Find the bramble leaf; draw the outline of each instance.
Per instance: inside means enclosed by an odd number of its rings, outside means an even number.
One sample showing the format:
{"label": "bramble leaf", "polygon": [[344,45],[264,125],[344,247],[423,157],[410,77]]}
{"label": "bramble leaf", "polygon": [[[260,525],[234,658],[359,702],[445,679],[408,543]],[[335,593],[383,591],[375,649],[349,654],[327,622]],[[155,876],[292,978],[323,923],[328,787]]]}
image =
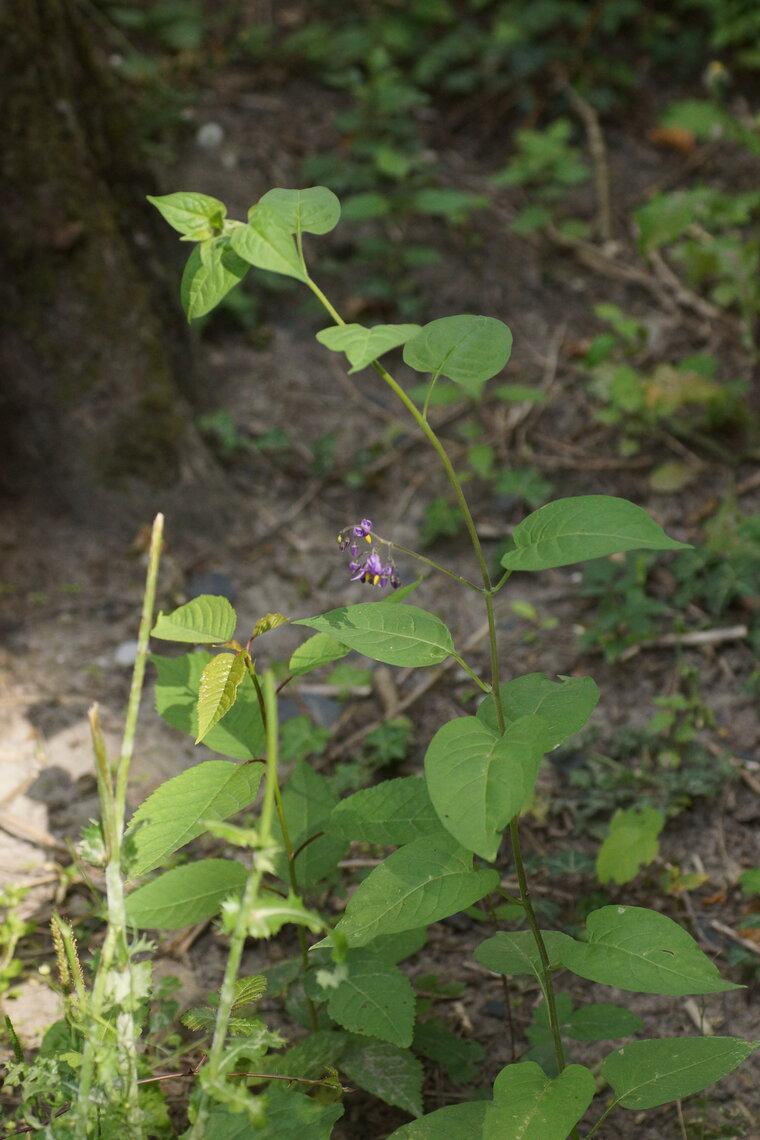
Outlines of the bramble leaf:
{"label": "bramble leaf", "polygon": [[336,988],[322,991],[320,1000],[328,999],[328,1012],[334,1021],[351,1032],[389,1042],[403,1048],[411,1045],[415,1013],[415,996],[410,982],[398,967],[389,963],[368,949],[349,950],[346,959],[347,975]]}
{"label": "bramble leaf", "polygon": [[166,614],[159,612],[150,636],[164,640],[199,644],[228,642],[234,632],[237,619],[235,611],[226,596],[202,595]]}
{"label": "bramble leaf", "polygon": [[246,674],[246,661],[244,652],[232,653],[221,653],[213,657],[204,669],[199,682],[198,701],[198,731],[195,743],[200,743],[215,724],[230,711],[235,702],[240,684]]}
{"label": "bramble leaf", "polygon": [[423,1071],[421,1063],[407,1050],[383,1041],[368,1041],[357,1036],[352,1036],[350,1043],[340,1062],[340,1067],[350,1081],[389,1104],[394,1105],[414,1116],[422,1116],[422,1101],[421,1094]]}

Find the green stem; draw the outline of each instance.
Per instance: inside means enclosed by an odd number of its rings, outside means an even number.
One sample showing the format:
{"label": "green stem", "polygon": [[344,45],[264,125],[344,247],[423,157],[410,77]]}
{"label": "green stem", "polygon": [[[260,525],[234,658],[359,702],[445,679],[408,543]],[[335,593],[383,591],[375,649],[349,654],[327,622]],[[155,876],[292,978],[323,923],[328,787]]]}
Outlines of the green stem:
{"label": "green stem", "polygon": [[455,580],[462,585],[480,595],[484,593],[483,588],[478,586],[461,576],[417,551],[405,547],[394,541],[384,539],[373,531],[371,536],[383,545],[407,555],[441,573]]}

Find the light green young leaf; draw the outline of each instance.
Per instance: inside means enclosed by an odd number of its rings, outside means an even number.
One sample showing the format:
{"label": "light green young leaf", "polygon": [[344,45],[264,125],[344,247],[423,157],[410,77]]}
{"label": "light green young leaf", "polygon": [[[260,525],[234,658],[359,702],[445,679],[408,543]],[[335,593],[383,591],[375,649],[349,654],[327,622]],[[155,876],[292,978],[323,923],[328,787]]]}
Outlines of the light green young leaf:
{"label": "light green young leaf", "polygon": [[200,743],[215,724],[227,714],[235,703],[240,683],[246,675],[246,664],[244,652],[232,653],[221,653],[213,657],[204,670],[200,679],[198,697],[198,731],[195,743]]}
{"label": "light green young leaf", "polygon": [[341,210],[340,203],[336,195],[326,187],[318,186],[301,190],[297,189],[273,188],[262,196],[260,203],[273,209],[291,233],[305,232],[320,235],[330,232],[339,222]]}
{"label": "light green young leaf", "polygon": [[716,967],[687,932],[663,914],[644,908],[629,906],[607,906],[589,913],[586,924],[587,941],[581,942],[569,939],[560,946],[560,963],[582,978],[633,992],[678,995],[713,993],[742,988],[721,978]]}
{"label": "light green young leaf", "polygon": [[530,571],[556,567],[634,549],[686,549],[689,545],[669,538],[646,512],[627,500],[605,495],[591,495],[560,499],[547,504],[525,518],[513,531],[512,537],[515,547],[502,557],[501,565],[510,570]]}
{"label": "light green young leaf", "polygon": [[758,1043],[730,1037],[693,1037],[656,1039],[634,1042],[608,1055],[602,1063],[601,1073],[615,1091],[617,1101],[622,1107],[635,1110],[649,1109],[699,1092],[735,1069],[758,1047]]}
{"label": "light green young leaf", "polygon": [[[208,247],[195,246],[191,252],[182,275],[180,290],[181,303],[189,322],[207,314],[244,278],[250,265],[237,255],[230,246],[228,239],[220,240],[209,241]],[[201,254],[204,247],[208,250],[205,257]]]}
{"label": "light green young leaf", "polygon": [[147,196],[147,200],[156,207],[167,222],[188,240],[201,241],[219,236],[222,232],[227,210],[225,204],[215,198],[195,192],[176,192],[165,196]]}
{"label": "light green young leaf", "polygon": [[506,364],[511,353],[512,335],[508,327],[500,321],[486,316],[463,315],[437,319],[425,325],[420,332],[405,344],[403,356],[405,363],[415,370],[445,376],[461,386],[474,399],[479,396],[486,381],[500,371]]}
{"label": "light green young leaf", "polygon": [[294,651],[290,659],[288,669],[292,676],[299,676],[305,674],[341,658],[345,656],[349,651],[348,647],[342,644],[327,634],[320,633],[312,636]]}
{"label": "light green young leaf", "polygon": [[[543,673],[533,673],[518,677],[500,686],[500,694],[507,724],[521,717],[533,715],[540,717],[548,735],[550,752],[582,728],[598,703],[600,693],[592,677],[560,677],[555,680]],[[496,734],[497,730],[497,718],[493,698],[489,696],[480,704],[476,717]]]}
{"label": "light green young leaf", "polygon": [[504,829],[525,803],[533,790],[541,758],[548,749],[549,740],[541,717],[527,716],[514,721],[500,738],[475,717],[465,717],[448,722],[439,729],[431,741],[425,756],[425,777],[431,800],[442,824],[460,843],[488,861],[495,860]]}
{"label": "light green young leaf", "polygon": [[438,664],[455,651],[450,631],[436,616],[412,605],[395,605],[389,602],[378,602],[342,607],[314,617],[296,620],[292,624],[299,624],[327,633],[348,648],[356,650],[373,659],[387,664],[405,666],[425,666]]}
{"label": "light green young leaf", "polygon": [[174,852],[202,833],[207,821],[225,819],[251,805],[255,799],[263,772],[261,764],[237,764],[227,761],[205,761],[163,783],[139,807],[130,820],[129,831],[135,851],[135,860],[130,866],[130,874],[136,877],[158,867]]}
{"label": "light green young leaf", "polygon": [[464,909],[497,887],[500,875],[495,870],[472,870],[472,854],[447,835],[442,834],[423,836],[393,853],[371,872],[354,893],[336,927],[352,947],[364,946],[379,935],[390,934],[421,927]]}
{"label": "light green young leaf", "polygon": [[594,1076],[584,1065],[568,1065],[556,1079],[548,1078],[539,1065],[533,1062],[523,1062],[510,1065],[500,1071],[494,1083],[494,1099],[486,1108],[482,1140],[565,1140],[574,1125],[583,1117],[596,1091]]}
{"label": "light green young leaf", "polygon": [[444,1107],[402,1126],[391,1134],[388,1140],[443,1140],[472,1140],[476,1137],[481,1137],[488,1101],[471,1101]]}
{"label": "light green young leaf", "polygon": [[249,936],[256,939],[269,938],[278,933],[284,925],[291,924],[308,927],[315,934],[323,932],[326,925],[319,913],[307,909],[300,897],[291,891],[285,899],[272,894],[261,894],[247,913],[247,929]]}
{"label": "light green young leaf", "polygon": [[128,923],[142,929],[180,929],[218,914],[225,898],[242,890],[246,879],[246,868],[235,860],[219,859],[206,859],[172,869],[133,891],[126,897],[126,915]]}
{"label": "light green young leaf", "polygon": [[[520,931],[516,932],[499,932],[479,945],[474,952],[475,959],[482,965],[493,972],[513,976],[532,974],[537,978],[542,978],[543,969],[538,949],[531,931]],[[555,967],[559,964],[561,948],[564,941],[571,940],[569,936],[557,931],[541,931],[551,966]]]}
{"label": "light green young leaf", "polygon": [[348,974],[337,987],[322,993],[321,1000],[328,998],[328,1012],[334,1021],[351,1032],[389,1042],[401,1047],[407,1047],[411,1044],[415,1017],[415,995],[410,982],[398,967],[387,962],[368,949],[349,950],[346,960]]}
{"label": "light green young leaf", "polygon": [[233,635],[237,620],[236,612],[225,596],[202,595],[179,607],[166,616],[160,611],[150,635],[163,640],[198,644],[227,642]]}
{"label": "light green young leaf", "polygon": [[248,224],[233,231],[230,239],[233,250],[243,259],[258,268],[293,277],[301,281],[307,281],[307,275],[303,267],[290,230],[273,207],[259,204],[249,212]]}
{"label": "light green young leaf", "polygon": [[421,1094],[423,1075],[422,1065],[409,1051],[384,1041],[369,1041],[357,1036],[352,1036],[350,1043],[340,1062],[341,1071],[348,1077],[349,1081],[391,1105],[395,1105],[415,1117],[422,1116],[422,1101]]}
{"label": "light green young leaf", "polygon": [[420,331],[420,326],[415,324],[380,325],[368,329],[358,323],[339,326],[332,326],[317,333],[315,338],[331,351],[344,352],[352,366],[350,373],[356,372],[366,367],[374,360],[392,349],[404,344]]}
{"label": "light green young leaf", "polygon": [[339,802],[334,809],[330,821],[330,831],[346,839],[400,846],[423,835],[441,832],[441,824],[430,800],[425,781],[418,777],[409,776],[388,780],[372,787],[360,790]]}
{"label": "light green young leaf", "polygon": [[[213,656],[206,652],[194,652],[180,657],[150,656],[158,674],[155,690],[157,711],[167,723],[195,737],[198,731],[197,704],[201,674]],[[238,690],[236,702],[220,722],[213,726],[202,743],[211,750],[236,759],[250,760],[262,757],[265,750],[265,733],[257,698],[253,685],[242,685]]]}
{"label": "light green young leaf", "polygon": [[658,837],[664,826],[665,818],[661,812],[651,807],[617,809],[610,822],[609,833],[600,847],[596,862],[596,873],[600,883],[613,882],[621,886],[635,878],[641,867],[651,863],[657,856],[659,849]]}

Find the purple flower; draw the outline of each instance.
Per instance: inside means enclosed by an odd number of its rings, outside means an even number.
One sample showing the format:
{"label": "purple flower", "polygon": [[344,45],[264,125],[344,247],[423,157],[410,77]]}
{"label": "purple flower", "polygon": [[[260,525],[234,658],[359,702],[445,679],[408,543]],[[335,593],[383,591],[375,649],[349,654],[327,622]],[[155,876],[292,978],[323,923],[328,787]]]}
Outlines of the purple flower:
{"label": "purple flower", "polygon": [[[390,585],[396,589],[400,584],[391,553],[392,545],[381,540],[374,546],[375,539],[372,533],[373,525],[371,520],[364,518],[359,523],[344,528],[338,535],[338,543],[341,551],[348,550],[350,558],[348,565],[352,581],[361,581],[381,588]],[[361,546],[361,539],[369,545],[369,551]]]}
{"label": "purple flower", "polygon": [[[383,588],[389,584],[395,588],[400,584],[395,571],[395,567],[392,561],[384,562],[375,549],[369,555],[363,565],[356,566],[356,570],[351,579]],[[355,565],[351,563],[349,569],[353,570]]]}
{"label": "purple flower", "polygon": [[370,544],[372,543],[371,533],[372,529],[372,522],[368,519],[363,519],[360,523],[353,526],[346,527],[339,533],[338,538],[339,549],[342,551],[347,549],[354,560],[359,552],[359,546],[357,539],[363,539]]}

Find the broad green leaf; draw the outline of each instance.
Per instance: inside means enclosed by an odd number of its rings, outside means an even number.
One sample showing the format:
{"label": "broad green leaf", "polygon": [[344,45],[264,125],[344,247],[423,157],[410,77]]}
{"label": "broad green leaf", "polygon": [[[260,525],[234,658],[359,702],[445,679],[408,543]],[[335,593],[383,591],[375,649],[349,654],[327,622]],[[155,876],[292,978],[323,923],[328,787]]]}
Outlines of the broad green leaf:
{"label": "broad green leaf", "polygon": [[444,1067],[452,1081],[467,1083],[478,1081],[486,1051],[479,1042],[454,1034],[438,1017],[423,1021],[416,1021],[412,1046],[415,1052]]}
{"label": "broad green leaf", "polygon": [[222,233],[227,210],[225,204],[215,198],[194,192],[176,192],[165,196],[147,196],[147,200],[156,207],[167,222],[188,240],[200,241],[216,237]]}
{"label": "broad green leaf", "polygon": [[686,192],[664,194],[656,196],[634,211],[634,218],[638,233],[638,246],[643,253],[650,253],[663,245],[680,238],[697,219],[693,195]]}
{"label": "broad green leaf", "polygon": [[397,1106],[415,1117],[422,1116],[422,1101],[421,1094],[423,1071],[421,1063],[407,1050],[383,1041],[370,1041],[354,1036],[340,1063],[340,1068],[350,1081],[389,1104]]}
{"label": "broad green leaf", "polygon": [[317,333],[315,338],[331,351],[344,352],[352,366],[350,373],[356,372],[366,367],[374,360],[392,349],[404,344],[420,331],[420,326],[415,324],[380,325],[369,329],[357,323],[339,326],[332,326]]}
{"label": "broad green leaf", "polygon": [[256,205],[249,213],[248,224],[233,231],[230,238],[232,247],[241,258],[258,268],[307,281],[307,275],[303,267],[289,227],[281,219],[277,211],[272,206]]}
{"label": "broad green leaf", "polygon": [[395,965],[418,952],[425,946],[427,939],[427,927],[422,927],[417,929],[405,931],[397,934],[381,936],[374,939],[370,945],[372,952],[385,961]]}
{"label": "broad green leaf", "polygon": [[347,839],[398,846],[410,842],[422,835],[441,832],[441,826],[430,799],[425,782],[422,778],[410,776],[396,778],[357,792],[339,802],[333,811],[330,822],[331,832]]}
{"label": "broad green leaf", "polygon": [[167,615],[160,611],[150,635],[163,640],[198,644],[227,642],[233,635],[237,619],[235,611],[225,596],[202,595],[179,607]]}
{"label": "broad green leaf", "polygon": [[643,510],[627,500],[605,495],[591,495],[560,499],[547,504],[525,518],[512,532],[514,547],[501,558],[501,565],[510,570],[530,571],[556,567],[634,549],[686,549],[689,545],[669,538],[655,521]]}
{"label": "broad green leaf", "polygon": [[512,344],[512,334],[508,327],[499,320],[484,316],[462,315],[437,319],[424,326],[418,334],[405,344],[403,356],[405,363],[416,371],[445,376],[458,384],[473,398],[479,396],[486,381],[500,371],[509,360]]}
{"label": "broad green leaf", "polygon": [[527,716],[514,721],[500,738],[475,717],[464,717],[449,722],[436,732],[425,754],[425,777],[430,797],[442,824],[460,843],[488,861],[495,859],[505,827],[521,809],[533,790],[541,758],[548,749],[548,737],[541,717]]}
{"label": "broad green leaf", "polygon": [[130,875],[136,877],[156,868],[171,854],[202,833],[207,821],[225,819],[251,805],[255,799],[263,772],[262,764],[237,764],[227,761],[205,761],[165,782],[140,805],[130,820],[129,830],[135,853],[135,860],[130,866]]}
{"label": "broad green leaf", "polygon": [[228,239],[212,241],[210,250],[204,259],[201,252],[203,247],[195,246],[191,252],[183,272],[180,288],[181,303],[189,322],[207,314],[240,282],[249,270],[249,264],[237,255],[230,246]]}
{"label": "broad green leaf", "polygon": [[321,633],[312,636],[294,651],[290,659],[288,669],[292,676],[300,676],[343,657],[349,652],[348,648],[327,634]]}
{"label": "broad green leaf", "polygon": [[420,838],[394,852],[369,874],[354,893],[336,927],[352,947],[364,946],[378,936],[418,928],[462,910],[482,898],[497,886],[500,876],[495,870],[472,870],[472,854],[443,833]]}
{"label": "broad green leaf", "polygon": [[655,1038],[631,1043],[607,1056],[602,1063],[601,1073],[615,1091],[617,1101],[622,1107],[637,1110],[649,1109],[700,1091],[734,1070],[758,1047],[758,1043],[730,1037]]}
{"label": "broad green leaf", "polygon": [[[599,700],[599,689],[591,677],[559,677],[556,681],[541,673],[531,673],[514,679],[500,686],[499,691],[507,725],[521,717],[534,715],[541,718],[548,736],[550,752],[584,726]],[[489,696],[480,705],[477,712],[478,719],[494,732],[498,732],[496,712],[493,697]]]}
{"label": "broad green leaf", "polygon": [[314,617],[296,620],[292,624],[300,624],[327,633],[336,640],[374,660],[388,664],[403,666],[426,666],[439,664],[455,650],[450,632],[437,617],[417,607],[386,602],[378,602],[342,607]]}
{"label": "broad green leaf", "polygon": [[[542,965],[537,945],[530,930],[516,932],[499,932],[479,945],[475,950],[474,957],[482,965],[493,972],[513,976],[532,974],[538,978],[542,976]],[[567,935],[557,931],[541,931],[551,966],[556,968],[560,959],[560,950],[564,941],[571,940]]]}
{"label": "broad green leaf", "polygon": [[328,999],[328,1011],[333,1020],[349,1031],[404,1047],[411,1045],[415,1015],[415,995],[410,982],[398,967],[387,962],[368,949],[349,950],[346,960],[348,974],[335,989],[322,990],[321,1000]]}
{"label": "broad green leaf", "polygon": [[629,1036],[641,1031],[644,1027],[641,1019],[630,1010],[611,1003],[601,1002],[583,1006],[574,1011],[562,1024],[561,1032],[575,1040],[591,1042]]}
{"label": "broad green leaf", "polygon": [[133,891],[126,898],[126,916],[129,924],[144,929],[180,929],[218,914],[225,898],[242,890],[247,876],[246,868],[235,860],[217,859],[206,859],[172,869]]}
{"label": "broad green leaf", "polygon": [[341,210],[340,203],[336,195],[326,187],[318,186],[301,190],[297,189],[273,188],[262,196],[260,203],[272,208],[292,233],[308,232],[317,235],[321,235],[330,232],[339,222]]}
{"label": "broad green leaf", "polygon": [[590,1070],[580,1065],[569,1065],[553,1080],[547,1077],[539,1065],[533,1062],[524,1062],[510,1065],[500,1071],[494,1083],[493,1100],[486,1109],[482,1140],[565,1140],[574,1125],[583,1117],[596,1091],[595,1080]]}
{"label": "broad green leaf", "polygon": [[235,703],[240,683],[246,675],[246,660],[243,652],[232,653],[221,653],[213,657],[204,669],[200,679],[198,697],[198,732],[195,743],[200,743],[214,725],[226,715]]}
{"label": "broad green leaf", "polygon": [[[344,1109],[340,1102],[324,1103],[312,1096],[305,1096],[300,1092],[287,1087],[286,1082],[273,1081],[267,1089],[265,1103],[265,1125],[252,1129],[249,1123],[243,1133],[237,1135],[235,1140],[251,1140],[254,1135],[257,1140],[329,1140],[335,1123],[343,1115]],[[246,1096],[252,1095],[248,1089]],[[207,1135],[204,1128],[204,1140]],[[207,1140],[215,1140],[209,1136]]]}
{"label": "broad green leaf", "polygon": [[585,943],[569,939],[560,946],[560,963],[582,978],[633,992],[678,995],[713,993],[742,988],[721,978],[716,967],[687,932],[666,916],[646,908],[612,905],[591,912],[587,918]]}
{"label": "broad green leaf", "polygon": [[391,1134],[388,1140],[462,1140],[473,1140],[482,1136],[482,1130],[488,1101],[471,1101],[444,1107],[402,1126]]}
{"label": "broad green leaf", "polygon": [[284,1075],[295,1074],[307,1079],[319,1079],[326,1066],[337,1066],[348,1041],[348,1036],[344,1032],[324,1029],[312,1032],[298,1041],[282,1055],[269,1053],[267,1057],[267,1072]]}
{"label": "broad green leaf", "polygon": [[[333,872],[346,850],[348,843],[341,835],[333,833],[330,827],[330,818],[337,801],[325,777],[315,771],[302,757],[296,764],[282,793],[282,802],[292,849],[298,851],[295,862],[299,886],[309,887]],[[284,851],[277,857],[275,871],[286,883],[289,879],[288,860]],[[275,838],[280,838],[279,820],[274,825]]]}
{"label": "broad green leaf", "polygon": [[665,818],[661,812],[651,807],[635,807],[626,810],[618,809],[614,814],[610,823],[610,829],[599,850],[596,862],[596,873],[600,883],[613,882],[621,886],[635,878],[641,867],[649,864],[656,858],[659,850],[658,837],[664,826]]}
{"label": "broad green leaf", "polygon": [[[180,657],[150,656],[159,673],[155,690],[157,711],[166,722],[196,738],[198,729],[197,703],[201,674],[213,655],[206,652],[194,652]],[[265,750],[265,734],[260,708],[253,685],[243,684],[238,690],[236,702],[224,718],[207,733],[202,744],[223,755],[242,760],[251,760],[262,756]]]}

